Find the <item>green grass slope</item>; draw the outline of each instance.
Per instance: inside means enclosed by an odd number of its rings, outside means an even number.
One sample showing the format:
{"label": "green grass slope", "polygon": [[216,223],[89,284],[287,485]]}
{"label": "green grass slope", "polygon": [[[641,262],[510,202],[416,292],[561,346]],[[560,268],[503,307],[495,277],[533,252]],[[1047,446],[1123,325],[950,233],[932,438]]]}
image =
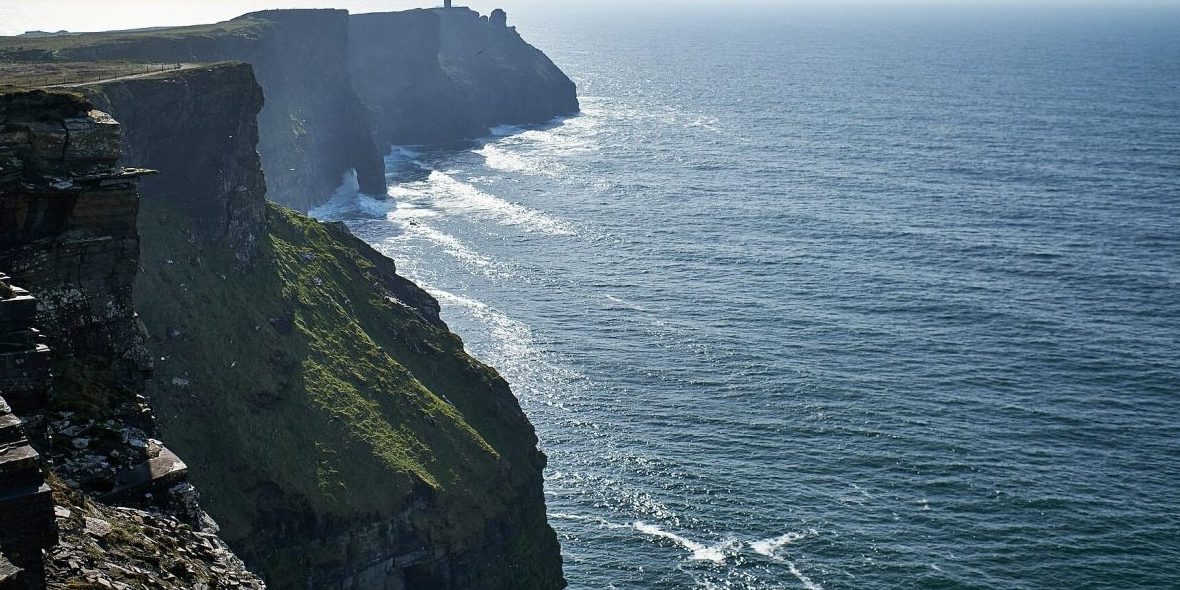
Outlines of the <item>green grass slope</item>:
{"label": "green grass slope", "polygon": [[249,18],[238,18],[224,22],[190,26],[153,28],[147,29],[63,34],[36,37],[24,36],[0,37],[0,61],[51,61],[60,59],[62,54],[68,53],[72,55],[84,54],[89,48],[123,45],[137,45],[152,41],[173,41],[198,42],[224,39],[228,37],[254,38],[260,34],[263,24],[260,20]]}
{"label": "green grass slope", "polygon": [[[261,564],[275,588],[300,583],[308,568],[327,567],[348,557],[327,547],[321,555],[273,550],[286,537],[329,535],[348,526],[404,514],[407,530],[424,530],[441,546],[470,543],[490,521],[512,512],[513,487],[539,466],[533,433],[499,375],[462,352],[462,343],[437,318],[437,303],[394,272],[393,264],[339,227],[323,224],[276,205],[269,205],[266,240],[254,267],[237,271],[231,254],[216,247],[200,248],[183,229],[183,219],[146,210],[140,224],[144,245],[136,297],[138,311],[155,337],[149,344],[158,356],[152,396],[167,440],[190,464],[192,480],[205,492],[205,507],[222,523],[224,536]],[[530,547],[523,547],[519,557],[527,560]]]}

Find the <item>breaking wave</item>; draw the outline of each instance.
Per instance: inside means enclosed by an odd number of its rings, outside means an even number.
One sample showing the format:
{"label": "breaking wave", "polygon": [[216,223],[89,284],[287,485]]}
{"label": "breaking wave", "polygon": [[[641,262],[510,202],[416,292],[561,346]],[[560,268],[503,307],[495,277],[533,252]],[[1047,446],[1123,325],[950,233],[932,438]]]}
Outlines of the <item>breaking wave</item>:
{"label": "breaking wave", "polygon": [[434,170],[422,181],[393,185],[389,190],[389,196],[401,203],[406,203],[419,208],[432,207],[449,211],[490,218],[502,224],[522,227],[531,231],[552,235],[576,235],[572,226],[564,221],[525,206],[510,202],[482,191],[474,185],[460,181],[445,173]]}
{"label": "breaking wave", "polygon": [[714,545],[705,545],[682,536],[664,530],[656,526],[637,521],[632,525],[636,530],[650,536],[669,540],[679,545],[690,552],[692,560],[707,561],[718,564],[724,563],[728,556],[732,555],[735,549],[739,548],[741,543],[733,539],[726,540]]}

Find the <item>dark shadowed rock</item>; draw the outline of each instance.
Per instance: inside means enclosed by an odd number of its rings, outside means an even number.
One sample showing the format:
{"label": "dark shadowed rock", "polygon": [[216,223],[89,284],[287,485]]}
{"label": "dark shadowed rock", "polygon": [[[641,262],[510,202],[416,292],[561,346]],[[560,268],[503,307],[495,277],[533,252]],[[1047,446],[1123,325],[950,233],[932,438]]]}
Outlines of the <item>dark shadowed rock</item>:
{"label": "dark shadowed rock", "polygon": [[470,9],[457,8],[450,10],[411,10],[402,12],[352,15],[348,66],[354,87],[371,113],[376,139],[383,149],[393,144],[446,144],[482,136],[497,124],[541,124],[561,115],[576,113],[579,107],[574,83],[542,52],[525,42],[514,30],[492,24]]}
{"label": "dark shadowed rock", "polygon": [[[391,143],[441,144],[481,137],[494,124],[537,124],[578,110],[575,85],[543,54],[506,26],[506,16],[501,9],[488,19],[465,7],[348,16],[344,10],[274,10],[253,13],[216,25],[109,34],[74,34],[65,45],[55,38],[25,38],[6,47],[0,42],[0,59],[79,61],[106,60],[147,60],[161,62],[210,62],[233,60],[250,63],[267,98],[259,114],[258,148],[272,199],[304,211],[327,200],[349,171],[355,170],[360,190],[368,194],[385,194],[384,157]],[[36,49],[38,43],[54,44],[52,51]],[[0,157],[0,181],[5,175]],[[47,143],[45,149],[61,148]]]}
{"label": "dark shadowed rock", "polygon": [[[194,587],[156,583],[166,576],[178,577],[158,566],[163,562],[210,568],[210,564],[173,541],[154,548],[155,572],[130,572],[123,557],[144,548],[139,538],[112,526],[112,520],[89,515],[76,523],[81,536],[99,540],[101,546],[78,551],[77,539],[57,546],[58,520],[75,512],[57,501],[101,508],[86,498],[118,489],[120,502],[169,514],[200,530],[204,517],[191,494],[185,499],[169,492],[185,485],[185,464],[157,443],[136,445],[138,438],[154,434],[154,419],[140,392],[151,364],[131,294],[139,264],[139,239],[137,233],[138,179],[152,171],[120,167],[122,137],[120,124],[77,94],[31,92],[0,95],[0,159],[15,170],[0,185],[0,265],[14,276],[0,275],[0,392],[6,397],[0,400],[0,544],[6,561],[20,568],[18,589],[128,587],[122,580],[140,583],[134,587]],[[260,581],[239,566],[243,587],[262,588]],[[50,458],[59,483],[47,478],[42,458]],[[232,558],[209,557],[219,569]],[[61,558],[45,564],[46,548]],[[29,292],[10,283],[13,279],[32,288]]]}

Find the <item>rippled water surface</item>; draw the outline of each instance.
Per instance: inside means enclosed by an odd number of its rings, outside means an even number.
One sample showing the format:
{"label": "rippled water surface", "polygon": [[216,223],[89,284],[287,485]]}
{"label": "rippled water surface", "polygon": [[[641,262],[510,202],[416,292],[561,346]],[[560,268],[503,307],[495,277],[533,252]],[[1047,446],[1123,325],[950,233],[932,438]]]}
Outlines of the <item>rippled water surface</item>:
{"label": "rippled water surface", "polygon": [[592,12],[519,16],[520,29],[578,80],[585,113],[538,129],[505,128],[463,149],[401,148],[391,154],[388,200],[342,194],[315,214],[344,221],[433,293],[472,352],[504,372],[536,426],[550,460],[546,481],[550,518],[562,541],[571,588],[651,589],[1176,588],[1180,565],[1180,25],[1176,12],[980,11],[971,12],[825,11],[624,16]]}

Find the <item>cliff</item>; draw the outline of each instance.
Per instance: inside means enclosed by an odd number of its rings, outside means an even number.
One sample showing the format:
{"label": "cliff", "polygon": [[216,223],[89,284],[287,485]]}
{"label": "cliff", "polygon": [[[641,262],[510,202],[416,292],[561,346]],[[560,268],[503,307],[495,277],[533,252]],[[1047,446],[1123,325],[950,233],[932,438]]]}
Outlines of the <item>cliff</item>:
{"label": "cliff", "polygon": [[[52,463],[48,471],[31,455],[12,464],[26,488],[0,491],[0,517],[10,518],[26,500],[39,507],[20,547],[45,547],[56,527],[65,543],[0,559],[0,581],[11,566],[33,581],[44,568],[52,587],[125,584],[150,587],[261,586],[219,539],[223,538],[275,588],[558,588],[564,585],[556,536],[545,520],[542,475],[544,460],[531,427],[503,378],[471,357],[439,317],[438,302],[396,273],[396,265],[338,226],[321,224],[266,200],[268,196],[303,209],[326,199],[347,171],[356,169],[363,191],[384,192],[383,156],[391,142],[447,143],[484,134],[492,124],[542,122],[577,109],[574,86],[542,53],[527,45],[501,17],[485,19],[465,9],[354,16],[331,10],[270,11],[208,26],[0,41],[0,60],[22,59],[20,84],[36,83],[39,64],[57,81],[85,74],[106,80],[75,88],[83,97],[41,92],[8,94],[0,118],[0,266],[37,297],[36,322],[44,336],[25,325],[13,341],[30,348],[12,352],[36,359],[8,383],[0,369],[0,395],[15,382],[35,404],[16,411],[23,430],[4,430],[14,448],[29,448]],[[136,64],[108,60],[169,61],[180,69],[134,76]],[[184,574],[160,566],[164,562],[183,564]],[[160,172],[140,180],[142,165]]]}
{"label": "cliff", "polygon": [[[0,266],[13,274],[0,279],[0,395],[0,523],[0,583],[12,588],[123,587],[185,588],[231,580],[248,589],[263,586],[214,535],[215,526],[200,509],[183,461],[158,441],[153,415],[141,393],[151,365],[134,308],[132,291],[138,265],[137,179],[150,171],[122,168],[119,123],[78,96],[37,92],[0,94]],[[176,572],[158,566],[163,561],[175,564]],[[177,546],[185,538],[193,544]]]}
{"label": "cliff", "polygon": [[185,63],[233,60],[252,63],[267,100],[259,116],[259,147],[271,199],[304,211],[327,200],[349,170],[355,170],[362,192],[385,194],[384,157],[392,143],[440,144],[483,136],[491,126],[504,123],[540,123],[578,110],[575,87],[557,67],[504,23],[490,21],[465,8],[354,15],[340,10],[283,10],[252,13],[217,25],[41,38],[0,38],[0,60],[54,63],[105,60],[124,60]]}
{"label": "cliff", "polygon": [[575,84],[543,53],[524,41],[514,29],[463,7],[352,15],[350,22],[348,69],[359,96],[372,113],[372,120],[378,142],[386,149],[393,144],[435,144],[456,142],[485,135],[490,127],[500,124],[542,124],[557,116],[578,112]]}
{"label": "cliff", "polygon": [[132,183],[135,176],[114,168],[120,154],[118,124],[104,113],[90,112],[85,103],[63,94],[8,94],[0,104],[0,123],[5,126],[0,142],[5,180],[0,185],[4,197],[0,204],[0,265],[20,283],[37,286],[40,328],[50,333],[55,350],[75,356],[89,355],[115,360],[114,373],[123,381],[133,381],[147,358],[134,322],[131,293],[139,247],[135,227],[138,198]]}
{"label": "cliff", "polygon": [[261,132],[259,146],[272,198],[305,209],[333,192],[346,171],[356,169],[363,189],[371,193],[384,193],[383,159],[373,142],[364,110],[352,89],[343,64],[347,63],[348,12],[340,10],[292,10],[255,13],[217,25],[125,32],[86,34],[63,39],[10,38],[7,43],[0,41],[0,58],[61,62],[129,60],[178,63],[234,60],[252,63],[268,97],[259,117]]}
{"label": "cliff", "polygon": [[437,301],[397,274],[395,265],[339,226],[325,225],[264,200],[265,184],[255,149],[255,117],[262,105],[260,89],[247,65],[226,64],[92,86],[82,90],[125,125],[123,165],[152,167],[161,173],[142,182],[138,225],[142,251],[133,299],[157,363],[146,389],[158,413],[164,438],[189,465],[191,478],[231,546],[275,588],[560,588],[563,584],[558,543],[545,518],[541,471],[544,464],[533,430],[502,377],[464,352],[461,342],[439,318]]}

